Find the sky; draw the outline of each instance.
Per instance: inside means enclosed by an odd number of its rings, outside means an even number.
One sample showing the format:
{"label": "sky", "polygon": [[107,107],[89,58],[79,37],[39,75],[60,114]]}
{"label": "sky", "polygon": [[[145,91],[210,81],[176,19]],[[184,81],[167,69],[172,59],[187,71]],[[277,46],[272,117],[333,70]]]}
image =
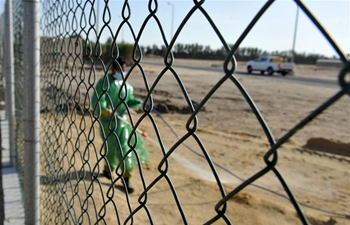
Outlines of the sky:
{"label": "sky", "polygon": [[[336,55],[335,51],[301,9],[297,15],[297,5],[291,0],[276,0],[257,23],[239,47],[255,47],[268,51],[283,51],[292,49],[295,34],[295,52],[322,54],[329,57]],[[234,44],[256,14],[266,2],[261,0],[206,0],[202,6],[209,15],[228,44]],[[345,54],[350,54],[350,0],[304,0],[305,4],[334,39]],[[197,9],[186,23],[177,37],[175,43],[190,44],[196,43],[216,49],[224,46],[203,14]],[[160,22],[168,42],[175,34],[184,19],[194,5],[193,0],[179,0],[165,1],[159,0],[156,15]],[[141,27],[149,13],[147,0],[129,0],[131,16],[129,20],[136,35],[140,33]],[[121,13],[124,0],[109,0],[108,5],[111,13],[109,26],[112,30],[104,29],[101,34],[102,43],[113,34],[109,32],[116,33],[117,29],[121,22]],[[151,18],[142,33],[139,44],[143,46],[151,46],[155,44],[161,47],[164,43],[155,19]],[[135,42],[127,26],[123,26],[117,41]],[[100,30],[103,26],[103,10],[107,1],[100,0],[95,9],[99,8],[99,20],[97,26]],[[4,9],[5,0],[0,0],[0,12]],[[152,4],[153,9],[156,4]]]}

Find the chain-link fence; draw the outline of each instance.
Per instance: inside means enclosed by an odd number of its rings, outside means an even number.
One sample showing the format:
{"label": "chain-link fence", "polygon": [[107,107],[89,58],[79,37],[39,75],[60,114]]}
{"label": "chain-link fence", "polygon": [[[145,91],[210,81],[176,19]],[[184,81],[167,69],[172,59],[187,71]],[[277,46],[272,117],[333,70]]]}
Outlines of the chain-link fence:
{"label": "chain-link fence", "polygon": [[23,8],[22,1],[13,1],[13,26],[14,40],[13,38],[14,46],[14,76],[15,82],[14,91],[16,94],[14,95],[15,101],[15,115],[16,121],[15,125],[16,135],[16,147],[17,153],[16,162],[17,169],[19,172],[19,177],[20,183],[23,188],[23,169],[24,161],[23,154],[24,148],[23,144],[24,140],[24,133],[19,131],[24,131],[24,116],[23,112],[25,112],[23,101],[25,95],[23,90],[25,84],[24,82],[23,57],[22,39],[23,35]]}
{"label": "chain-link fence", "polygon": [[[233,46],[229,46],[206,10],[206,1],[193,1],[192,7],[177,28],[171,40],[166,38],[161,20],[157,17],[158,1],[149,1],[148,9],[149,13],[138,31],[130,22],[130,17],[139,13],[130,6],[129,1],[119,1],[116,8],[110,9],[110,1],[100,1],[102,12],[100,16],[98,1],[64,0],[58,1],[49,0],[40,2],[40,140],[40,177],[40,219],[42,224],[195,224],[233,224],[238,209],[234,200],[240,192],[247,189],[266,174],[274,174],[294,209],[301,224],[311,224],[278,169],[278,150],[298,131],[344,96],[350,93],[350,86],[347,80],[350,64],[345,55],[301,1],[294,1],[310,19],[334,48],[344,65],[339,75],[339,91],[319,106],[276,141],[258,108],[235,74],[237,63],[234,56],[237,49],[253,27],[274,1],[267,1],[250,23]],[[248,178],[243,180],[234,187],[226,187],[217,170],[223,170],[233,173],[213,160],[214,154],[203,139],[202,129],[199,125],[199,114],[205,111],[205,107],[222,86],[227,83],[234,84],[249,106],[263,130],[269,143],[261,157],[265,165]],[[194,101],[188,90],[196,87],[185,82],[185,77],[174,65],[173,46],[194,13],[201,13],[221,41],[226,53],[220,78],[203,94],[202,99]],[[23,182],[24,146],[25,118],[27,111],[23,104],[25,83],[24,78],[25,70],[23,64],[23,24],[25,19],[23,11],[23,1],[13,1],[13,14],[15,69],[15,118],[17,162],[23,187],[27,186]],[[161,69],[157,72],[151,72],[144,60],[144,52],[139,43],[150,21],[156,22],[165,47]],[[184,107],[180,111],[184,112],[182,120],[170,125],[159,112],[164,104],[164,95],[159,95],[162,82],[171,82],[181,94]],[[181,153],[185,147],[199,155],[211,181],[192,186],[199,181],[182,170],[186,167],[194,167],[197,162],[193,157],[182,158]],[[122,38],[123,29],[128,29],[133,36],[131,53],[126,56]],[[121,55],[127,59],[128,69],[119,82],[112,79],[112,75],[123,68],[123,62],[118,60]],[[111,38],[108,49],[101,39],[103,33],[109,33]],[[189,194],[206,201],[199,203],[186,201]],[[141,84],[133,92],[129,83],[136,80]],[[111,18],[119,15],[119,24],[112,24]],[[178,126],[182,133],[178,135],[172,126]],[[167,138],[175,133],[176,140]],[[98,24],[98,17],[102,18],[102,24]],[[215,133],[210,137],[215,140]],[[182,177],[174,175],[183,173]],[[194,189],[189,192],[183,190]]]}

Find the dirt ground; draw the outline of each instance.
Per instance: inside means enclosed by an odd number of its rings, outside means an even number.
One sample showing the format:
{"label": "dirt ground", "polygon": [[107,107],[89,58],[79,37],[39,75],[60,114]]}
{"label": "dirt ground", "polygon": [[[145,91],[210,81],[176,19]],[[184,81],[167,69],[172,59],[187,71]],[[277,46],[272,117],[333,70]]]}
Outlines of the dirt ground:
{"label": "dirt ground", "polygon": [[[209,99],[197,115],[196,122],[190,117],[187,98],[197,106],[225,74],[212,68],[221,68],[221,61],[176,60],[172,70],[166,70],[164,65],[152,65],[145,62],[162,63],[162,60],[153,58],[144,60],[140,67],[133,68],[128,80],[134,87],[135,95],[144,100],[147,95],[147,89],[142,74],[146,75],[149,88],[157,82],[152,93],[154,107],[161,113],[151,112],[147,117],[140,111],[132,111],[133,123],[138,122],[138,129],[147,133],[146,144],[150,159],[147,164],[135,169],[132,181],[136,191],[130,195],[125,195],[120,179],[114,183],[100,176],[95,180],[94,176],[100,172],[104,164],[100,157],[102,142],[98,135],[98,124],[94,124],[95,139],[92,144],[83,139],[89,131],[82,131],[82,127],[91,127],[93,122],[88,115],[78,115],[73,121],[81,123],[79,127],[68,126],[73,120],[64,119],[65,126],[75,143],[79,139],[79,149],[84,149],[84,154],[70,150],[65,166],[75,164],[68,169],[76,178],[66,193],[71,202],[75,202],[74,211],[82,224],[98,223],[131,224],[131,216],[134,224],[169,224],[203,224],[213,219],[218,214],[216,210],[224,212],[226,217],[234,224],[302,224],[289,200],[281,182],[271,170],[253,180],[251,184],[232,196],[230,194],[246,180],[256,175],[266,167],[264,156],[270,149],[270,144],[261,126],[241,93],[231,80],[226,80]],[[311,224],[321,225],[342,224],[350,224],[350,113],[349,96],[344,96],[299,131],[278,149],[276,168],[298,201]],[[273,135],[271,139],[278,140],[313,111],[341,89],[336,85],[299,82],[294,82],[287,77],[278,79],[261,74],[245,75],[245,63],[238,63],[235,76],[251,96]],[[315,78],[331,82],[337,79],[338,70],[328,68],[316,71],[314,66],[301,66],[297,67],[294,77]],[[76,175],[76,171],[87,171],[82,180]],[[231,196],[227,201],[227,205],[222,206],[220,202],[226,195]],[[227,224],[221,216],[212,224]],[[211,158],[212,168],[204,157]],[[165,162],[163,161],[167,152],[171,153]],[[193,66],[198,69],[192,69],[188,67]]]}

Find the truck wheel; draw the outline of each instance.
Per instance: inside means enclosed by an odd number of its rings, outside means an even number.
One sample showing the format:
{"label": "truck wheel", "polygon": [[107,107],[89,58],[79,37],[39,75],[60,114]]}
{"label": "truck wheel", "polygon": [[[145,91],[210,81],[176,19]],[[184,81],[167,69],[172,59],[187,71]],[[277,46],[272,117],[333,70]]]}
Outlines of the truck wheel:
{"label": "truck wheel", "polygon": [[273,75],[274,71],[270,66],[267,70],[267,71],[269,75]]}
{"label": "truck wheel", "polygon": [[264,71],[260,71],[262,75],[266,72]]}
{"label": "truck wheel", "polygon": [[250,75],[252,72],[252,67],[250,66],[247,67],[247,71]]}
{"label": "truck wheel", "polygon": [[286,73],[288,72],[284,71],[280,73],[284,76],[288,74]]}

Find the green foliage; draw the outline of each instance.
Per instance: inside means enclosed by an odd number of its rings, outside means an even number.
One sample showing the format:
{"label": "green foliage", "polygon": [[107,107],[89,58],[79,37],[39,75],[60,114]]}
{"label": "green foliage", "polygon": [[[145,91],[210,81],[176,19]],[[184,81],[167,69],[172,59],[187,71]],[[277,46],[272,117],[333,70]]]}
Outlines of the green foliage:
{"label": "green foliage", "polygon": [[132,57],[134,45],[129,43],[123,42],[122,42],[118,44],[119,54],[120,56],[124,57],[125,60],[129,63],[133,62],[133,57]]}
{"label": "green foliage", "polygon": [[[133,63],[133,57],[138,58],[141,53],[145,55],[156,55],[164,57],[168,49],[165,45],[159,46],[155,45],[151,46],[141,46],[133,52],[134,50],[134,44],[124,42],[118,43],[113,45],[113,38],[108,38],[105,44],[97,44],[92,42],[86,44],[84,54],[85,52],[85,57],[92,61],[100,58],[105,65],[118,56],[124,57],[128,64]],[[205,46],[198,44],[184,44],[178,43],[173,48],[174,57],[180,58],[203,59],[224,60],[230,52],[223,47],[219,49],[213,50],[209,46]],[[263,55],[274,55],[289,58],[291,58],[291,51],[276,51],[268,52],[255,47],[241,47],[236,50],[234,56],[239,61],[246,61],[251,60]],[[294,63],[310,64],[314,64],[318,58],[328,58],[320,54],[314,54],[300,53],[294,52]]]}
{"label": "green foliage", "polygon": [[[201,59],[205,59],[222,60],[226,58],[229,52],[223,47],[219,49],[213,50],[208,46],[204,46],[197,44],[184,44],[178,43],[173,47],[173,51],[174,57],[181,58]],[[238,61],[246,61],[251,60],[263,55],[273,55],[291,58],[291,51],[274,51],[270,52],[254,47],[242,47],[237,49],[234,55]],[[311,64],[315,63],[317,59],[322,58],[328,58],[323,55],[319,54],[313,54],[299,53],[295,52],[294,57],[295,64],[296,63]],[[143,47],[141,48],[145,50],[142,52],[146,55],[151,54],[162,56],[164,56],[167,50],[165,46],[158,47],[156,44],[152,46]]]}
{"label": "green foliage", "polygon": [[112,38],[108,38],[106,42],[107,43],[101,44],[102,43],[86,42],[85,44],[84,53],[85,59],[87,59],[90,61],[101,59],[105,65],[109,63],[114,59],[112,58],[116,58],[119,56],[123,57],[127,62],[128,63],[132,63],[133,61],[133,52],[134,44],[123,42],[115,44],[115,42],[113,45],[113,40]]}

